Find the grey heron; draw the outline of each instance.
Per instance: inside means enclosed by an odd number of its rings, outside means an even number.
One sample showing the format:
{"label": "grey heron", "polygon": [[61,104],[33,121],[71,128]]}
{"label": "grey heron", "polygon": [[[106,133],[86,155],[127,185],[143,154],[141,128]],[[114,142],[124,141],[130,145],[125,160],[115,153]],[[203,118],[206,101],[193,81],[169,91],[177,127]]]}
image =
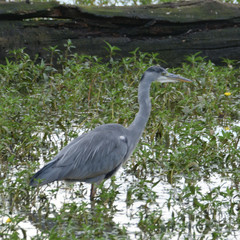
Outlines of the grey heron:
{"label": "grey heron", "polygon": [[191,80],[168,72],[163,68],[159,66],[152,66],[147,69],[141,78],[138,89],[138,94],[139,110],[131,124],[126,128],[119,124],[105,124],[97,127],[93,130],[81,135],[72,141],[59,152],[55,157],[36,173],[35,173],[30,182],[31,186],[39,186],[60,180],[85,182],[92,184],[90,197],[93,201],[96,190],[96,184],[99,184],[100,182],[113,176],[122,165],[130,156],[134,150],[141,136],[149,118],[151,109],[150,91],[151,83],[157,81],[162,83],[167,82],[192,82]]}

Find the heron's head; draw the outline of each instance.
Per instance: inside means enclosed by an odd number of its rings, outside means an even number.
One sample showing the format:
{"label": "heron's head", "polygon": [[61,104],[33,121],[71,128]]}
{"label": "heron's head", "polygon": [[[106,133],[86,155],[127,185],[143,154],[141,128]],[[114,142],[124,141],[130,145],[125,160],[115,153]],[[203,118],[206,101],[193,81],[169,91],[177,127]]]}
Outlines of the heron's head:
{"label": "heron's head", "polygon": [[151,66],[153,67],[149,67],[145,72],[142,78],[142,79],[146,79],[149,81],[154,82],[152,81],[157,81],[162,83],[167,82],[192,82],[192,81],[186,78],[182,77],[178,75],[172,74],[168,72],[167,71],[167,70],[159,66]]}

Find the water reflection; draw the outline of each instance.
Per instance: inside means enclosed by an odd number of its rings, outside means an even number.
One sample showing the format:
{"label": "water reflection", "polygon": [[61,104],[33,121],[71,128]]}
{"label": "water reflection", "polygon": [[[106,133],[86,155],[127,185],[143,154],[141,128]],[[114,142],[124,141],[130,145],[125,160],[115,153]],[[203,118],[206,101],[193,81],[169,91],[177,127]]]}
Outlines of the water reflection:
{"label": "water reflection", "polygon": [[[16,203],[13,198],[17,195],[10,191],[0,194],[4,215],[1,219],[1,231],[5,230],[7,226],[6,222],[8,217],[23,216],[24,220],[18,222],[18,231],[21,236],[29,239],[45,231],[59,227],[68,227],[69,221],[77,237],[84,233],[79,228],[82,224],[89,225],[94,218],[104,222],[104,231],[113,232],[125,239],[151,239],[155,238],[160,239],[164,238],[169,239],[240,239],[240,231],[237,224],[239,220],[239,183],[235,175],[238,168],[219,169],[217,165],[211,169],[211,174],[206,174],[206,170],[197,167],[181,173],[173,173],[170,179],[167,174],[159,173],[158,169],[140,176],[128,171],[133,166],[130,160],[126,166],[119,171],[114,179],[101,185],[97,191],[97,197],[94,205],[89,201],[90,185],[82,183],[75,183],[72,188],[60,182],[36,189],[32,189],[32,193],[25,196],[21,202]],[[8,181],[16,182],[16,174],[21,169],[17,169],[8,176]],[[217,128],[215,134],[221,137],[223,133],[223,128]],[[23,203],[28,206],[28,211],[21,212],[21,207]],[[124,226],[126,234],[121,232]],[[59,226],[55,225],[60,222],[64,223]],[[237,137],[236,132],[231,133]]]}
{"label": "water reflection", "polygon": [[[153,188],[151,182],[147,183],[143,190],[156,193],[156,200],[148,204],[149,199],[145,198],[141,200],[135,199],[128,207],[126,202],[128,190],[132,187],[136,187],[139,180],[132,176],[126,176],[124,169],[117,173],[116,179],[114,184],[118,185],[116,198],[111,207],[104,211],[105,215],[109,211],[109,216],[104,216],[108,221],[109,226],[108,231],[119,225],[126,227],[129,238],[134,239],[139,236],[143,237],[143,233],[146,232],[150,236],[149,230],[146,224],[150,224],[147,219],[158,221],[153,224],[161,228],[162,233],[170,239],[183,239],[184,237],[188,239],[204,239],[211,238],[213,234],[212,226],[218,224],[220,232],[227,231],[227,224],[231,224],[231,204],[235,205],[232,211],[238,212],[236,203],[239,202],[239,195],[234,194],[229,199],[227,192],[231,190],[232,185],[231,178],[223,178],[218,174],[214,174],[208,179],[203,179],[195,182],[183,176],[178,176],[174,184],[169,184],[166,180],[160,181]],[[78,183],[74,185],[74,189],[64,188],[64,184],[56,184],[50,185],[43,190],[45,195],[36,201],[31,208],[31,213],[27,214],[29,221],[20,222],[19,226],[26,231],[27,238],[29,239],[46,228],[50,229],[56,226],[55,218],[67,209],[69,203],[69,212],[73,203],[86,209],[82,212],[78,210],[73,214],[83,214],[88,212],[88,216],[96,211],[88,199],[90,189],[90,185]],[[236,236],[240,237],[240,230],[233,228],[232,234],[227,234],[227,239],[236,239]],[[110,188],[112,182],[108,181],[103,184],[103,189]],[[160,236],[160,232],[155,229],[151,229],[153,236]],[[172,230],[166,226],[173,223]],[[97,202],[97,208],[103,203]],[[105,207],[109,206],[104,202]],[[184,222],[184,226],[180,227]],[[197,217],[196,213],[200,214]],[[201,213],[205,219],[202,218]]]}

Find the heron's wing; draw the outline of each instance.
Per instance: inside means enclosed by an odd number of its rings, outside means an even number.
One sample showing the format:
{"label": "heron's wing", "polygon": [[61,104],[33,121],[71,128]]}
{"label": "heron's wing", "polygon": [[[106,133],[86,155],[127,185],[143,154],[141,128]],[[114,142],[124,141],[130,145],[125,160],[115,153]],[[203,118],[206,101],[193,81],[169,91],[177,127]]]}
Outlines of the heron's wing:
{"label": "heron's wing", "polygon": [[71,146],[66,149],[64,153],[56,163],[54,167],[58,168],[62,168],[61,174],[59,175],[59,179],[78,180],[84,180],[98,177],[99,176],[103,176],[103,178],[120,166],[124,161],[128,151],[127,137],[122,135],[117,131],[103,129],[102,131],[93,131],[86,134],[77,141],[74,142]]}
{"label": "heron's wing", "polygon": [[62,158],[69,150],[72,146],[73,145],[78,142],[79,142],[81,138],[82,138],[87,134],[85,133],[81,135],[74,139],[64,147],[61,150],[57,155],[55,155],[53,159],[47,163],[47,165],[53,162],[55,162]]}
{"label": "heron's wing", "polygon": [[63,168],[55,167],[57,162],[61,159],[63,158],[63,157],[75,143],[79,142],[81,138],[82,138],[86,135],[84,134],[71,141],[67,146],[66,146],[49,162],[42,168],[37,172],[34,174],[30,181],[30,185],[32,186],[43,185],[60,179],[59,177],[63,175]]}

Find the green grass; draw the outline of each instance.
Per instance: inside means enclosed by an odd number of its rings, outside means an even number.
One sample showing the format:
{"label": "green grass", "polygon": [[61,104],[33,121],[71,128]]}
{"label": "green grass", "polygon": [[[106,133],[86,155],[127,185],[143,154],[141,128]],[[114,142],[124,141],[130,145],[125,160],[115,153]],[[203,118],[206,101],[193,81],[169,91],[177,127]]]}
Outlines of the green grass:
{"label": "green grass", "polygon": [[[90,209],[85,183],[72,191],[72,200],[58,208],[54,204],[59,195],[60,188],[44,189],[31,189],[28,184],[30,177],[39,167],[40,160],[47,162],[64,146],[81,131],[88,131],[100,124],[115,122],[128,126],[132,121],[138,109],[137,94],[138,83],[143,72],[150,66],[162,62],[157,54],[150,54],[133,51],[132,56],[118,60],[114,59],[116,48],[109,45],[109,62],[94,56],[80,56],[73,54],[74,48],[68,40],[65,53],[61,53],[56,47],[49,48],[49,60],[32,59],[21,49],[13,51],[5,64],[0,66],[1,85],[0,90],[1,97],[0,112],[0,195],[1,201],[0,214],[2,219],[0,237],[4,239],[17,239],[29,233],[19,223],[29,221],[36,224],[38,231],[32,239],[128,239],[130,235],[125,226],[117,223],[113,220],[118,211],[119,196],[122,192],[121,185],[127,185],[125,204],[126,208],[134,208],[134,204],[141,201],[141,207],[131,213],[138,221],[138,230],[135,234],[136,239],[169,239],[174,236],[186,237],[191,221],[197,224],[192,229],[192,237],[200,233],[214,239],[226,239],[239,229],[240,218],[238,209],[239,195],[238,189],[239,181],[239,162],[240,156],[239,145],[240,127],[235,124],[239,122],[240,96],[240,71],[236,62],[231,60],[223,60],[223,66],[217,66],[196,54],[188,57],[181,67],[168,70],[193,80],[193,84],[153,84],[151,89],[152,105],[152,113],[143,137],[134,154],[128,162],[121,177],[125,179],[120,185],[114,178],[106,184],[101,184],[98,190],[94,212]],[[156,190],[160,183],[172,186],[165,203],[172,215],[167,220],[160,205],[155,203],[161,198]],[[217,173],[223,181],[208,191],[203,190],[200,183],[206,182]],[[231,182],[231,186],[224,187],[225,180]],[[185,179],[185,185],[180,184],[180,179]],[[8,216],[12,222],[5,222]],[[52,64],[56,59],[58,66]],[[214,133],[221,127],[219,134]],[[219,220],[221,214],[226,217]]]}

